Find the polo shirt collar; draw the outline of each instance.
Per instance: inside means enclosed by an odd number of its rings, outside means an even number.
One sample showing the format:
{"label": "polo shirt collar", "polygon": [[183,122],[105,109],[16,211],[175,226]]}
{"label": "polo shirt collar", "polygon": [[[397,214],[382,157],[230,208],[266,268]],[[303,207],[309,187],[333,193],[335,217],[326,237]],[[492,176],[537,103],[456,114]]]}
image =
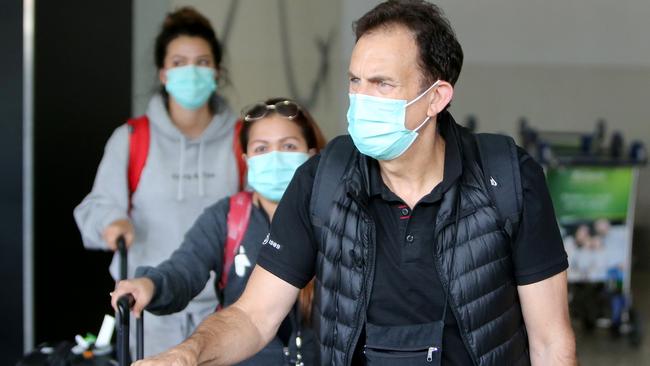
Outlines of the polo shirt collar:
{"label": "polo shirt collar", "polygon": [[[458,145],[460,142],[452,125],[454,123],[448,112],[443,112],[438,115],[437,127],[441,136],[445,141],[445,152],[443,180],[428,194],[421,199],[420,202],[432,203],[441,199],[444,194],[453,186],[462,174],[462,160],[460,150]],[[386,201],[395,201],[399,202],[403,201],[388,188],[381,177],[379,164],[376,159],[368,158],[369,170],[369,193],[370,197],[380,197]]]}

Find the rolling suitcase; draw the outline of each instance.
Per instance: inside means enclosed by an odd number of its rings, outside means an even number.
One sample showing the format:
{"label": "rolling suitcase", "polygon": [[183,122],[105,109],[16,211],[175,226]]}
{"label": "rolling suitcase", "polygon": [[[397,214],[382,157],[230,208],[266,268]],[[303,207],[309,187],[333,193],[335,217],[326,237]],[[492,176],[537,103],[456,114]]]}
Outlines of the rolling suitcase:
{"label": "rolling suitcase", "polygon": [[[37,347],[18,362],[16,366],[102,366],[115,365],[116,361],[108,354],[100,354],[93,352],[92,348],[87,352],[80,354],[73,352],[75,344],[69,341],[63,341],[55,344],[44,343]],[[129,342],[130,310],[134,302],[133,298],[130,294],[122,297],[117,302],[118,308],[115,315],[117,332],[115,354],[118,365],[123,366],[130,365],[131,361],[129,353]],[[126,279],[128,265],[126,244],[124,238],[120,237],[117,241],[120,258],[120,279]],[[144,347],[143,330],[143,316],[136,321],[136,360],[142,359]]]}

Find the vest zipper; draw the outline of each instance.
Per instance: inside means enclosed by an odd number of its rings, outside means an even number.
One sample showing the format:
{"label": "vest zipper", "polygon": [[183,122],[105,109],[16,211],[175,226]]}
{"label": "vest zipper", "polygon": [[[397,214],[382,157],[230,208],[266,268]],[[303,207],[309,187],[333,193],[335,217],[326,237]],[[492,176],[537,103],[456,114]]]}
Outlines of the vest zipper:
{"label": "vest zipper", "polygon": [[364,206],[353,196],[353,200],[359,207],[361,212],[360,219],[367,223],[367,234],[368,256],[366,264],[366,270],[364,270],[364,276],[365,288],[362,295],[363,305],[361,308],[361,314],[356,315],[359,320],[358,326],[352,341],[345,353],[347,359],[345,364],[351,365],[353,356],[358,344],[362,329],[365,323],[367,314],[367,308],[369,304],[370,295],[373,282],[375,245],[374,230],[374,223],[366,211]]}
{"label": "vest zipper", "polygon": [[432,357],[434,352],[438,351],[438,348],[434,347],[429,347],[428,350],[427,355],[427,359],[426,357],[427,362],[431,362],[433,361],[433,357]]}
{"label": "vest zipper", "polygon": [[[478,366],[478,362],[475,357],[469,346],[469,342],[466,338],[466,334],[462,328],[462,326],[459,315],[452,296],[450,290],[450,284],[447,278],[443,276],[439,264],[439,259],[442,260],[442,254],[438,257],[434,252],[434,266],[444,290],[447,294],[447,300],[454,316],[462,339],[466,349],[471,358],[474,365]],[[434,243],[437,249],[438,243],[437,234]],[[444,325],[443,326],[443,339],[444,337]],[[444,306],[448,306],[448,304],[444,304]],[[458,243],[454,243],[455,246]],[[444,247],[443,252],[444,254]]]}

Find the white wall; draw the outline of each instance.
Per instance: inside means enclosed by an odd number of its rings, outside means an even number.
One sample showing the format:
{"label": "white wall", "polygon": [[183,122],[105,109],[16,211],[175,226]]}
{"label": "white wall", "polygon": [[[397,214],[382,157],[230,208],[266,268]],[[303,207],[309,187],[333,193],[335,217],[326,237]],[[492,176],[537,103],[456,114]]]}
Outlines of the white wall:
{"label": "white wall", "polygon": [[489,1],[473,0],[458,1],[441,0],[435,2],[444,9],[456,31],[470,63],[549,64],[650,66],[650,43],[647,38],[650,33],[650,2],[646,0],[553,0],[539,1],[493,0]]}

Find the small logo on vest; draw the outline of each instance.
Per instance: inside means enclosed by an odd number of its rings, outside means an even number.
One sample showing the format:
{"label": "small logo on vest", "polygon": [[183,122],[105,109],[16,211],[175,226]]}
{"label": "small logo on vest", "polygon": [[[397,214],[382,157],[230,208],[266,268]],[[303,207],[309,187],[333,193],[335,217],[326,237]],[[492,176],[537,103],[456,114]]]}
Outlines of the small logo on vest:
{"label": "small logo on vest", "polygon": [[498,184],[494,178],[492,177],[490,177],[490,184],[495,187],[499,185]]}

